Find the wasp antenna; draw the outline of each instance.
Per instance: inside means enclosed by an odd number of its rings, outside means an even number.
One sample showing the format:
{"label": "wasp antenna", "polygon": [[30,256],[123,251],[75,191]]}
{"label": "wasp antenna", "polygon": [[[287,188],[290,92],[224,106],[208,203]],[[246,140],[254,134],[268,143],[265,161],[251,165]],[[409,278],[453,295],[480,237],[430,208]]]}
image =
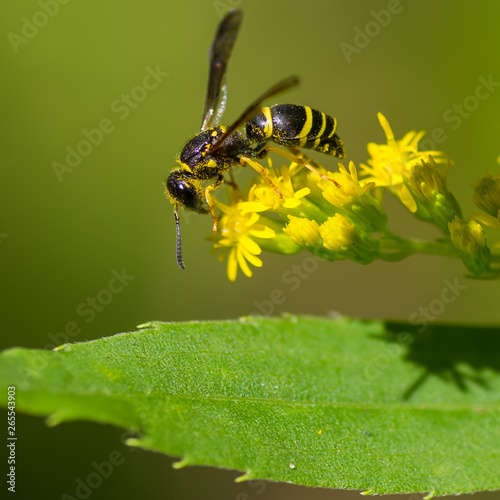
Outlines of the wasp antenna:
{"label": "wasp antenna", "polygon": [[181,234],[180,221],[178,213],[178,203],[174,209],[174,213],[176,224],[176,252],[177,262],[180,269],[186,269],[182,258],[182,251]]}

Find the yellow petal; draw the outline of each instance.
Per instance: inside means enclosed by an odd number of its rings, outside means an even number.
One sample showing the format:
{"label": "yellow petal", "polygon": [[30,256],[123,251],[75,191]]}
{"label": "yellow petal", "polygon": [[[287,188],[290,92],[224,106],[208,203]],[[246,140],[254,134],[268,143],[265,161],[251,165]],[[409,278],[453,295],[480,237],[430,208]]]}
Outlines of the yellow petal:
{"label": "yellow petal", "polygon": [[385,133],[388,143],[393,142],[395,142],[394,135],[390,126],[387,120],[383,114],[379,112],[377,116],[382,127]]}
{"label": "yellow petal", "polygon": [[246,258],[246,260],[256,267],[262,267],[263,265],[262,260],[251,253],[244,248],[240,247],[241,254]]}
{"label": "yellow petal", "polygon": [[248,266],[248,265],[240,249],[236,252],[237,258],[237,260],[243,272],[247,277],[251,277],[252,276],[252,272]]}
{"label": "yellow petal", "polygon": [[412,149],[416,152],[418,144],[418,143],[425,134],[425,131],[421,131],[417,133],[416,131],[411,131],[404,135],[404,136],[399,142],[401,145],[407,148]]}
{"label": "yellow petal", "polygon": [[259,245],[246,235],[242,235],[239,240],[241,246],[246,249],[250,252],[255,255],[259,255],[261,252]]}
{"label": "yellow petal", "polygon": [[258,221],[260,216],[256,213],[252,213],[250,217],[246,220],[244,224],[248,227],[253,225]]}
{"label": "yellow petal", "polygon": [[492,227],[499,228],[500,226],[500,222],[499,218],[493,216],[485,213],[480,212],[476,212],[472,214],[472,218],[485,225]]}
{"label": "yellow petal", "polygon": [[268,208],[264,203],[258,202],[242,202],[241,205],[240,210],[242,215],[244,215],[251,212],[261,212],[267,210]]}
{"label": "yellow petal", "polygon": [[263,226],[263,229],[253,229],[249,230],[249,234],[256,237],[265,239],[274,238],[275,236],[275,231],[270,228]]}
{"label": "yellow petal", "polygon": [[301,205],[301,201],[299,199],[293,198],[286,198],[283,204],[283,207],[288,208],[295,208]]}
{"label": "yellow petal", "polygon": [[398,192],[397,193],[402,203],[413,213],[417,212],[417,207],[416,203],[408,189],[405,185],[402,185]]}
{"label": "yellow petal", "polygon": [[[382,203],[384,197],[385,191],[386,190],[381,187],[375,187],[371,193],[371,194],[378,202]],[[371,184],[375,184],[373,183],[368,183]]]}
{"label": "yellow petal", "polygon": [[236,249],[232,249],[229,255],[227,268],[227,272],[229,280],[234,282],[236,280],[237,272],[237,267]]}
{"label": "yellow petal", "polygon": [[283,165],[281,169],[281,175],[284,182],[287,182],[291,180],[290,177],[288,167],[285,165]]}
{"label": "yellow petal", "polygon": [[311,191],[310,188],[306,187],[303,188],[295,192],[294,197],[297,198],[301,198],[308,195]]}

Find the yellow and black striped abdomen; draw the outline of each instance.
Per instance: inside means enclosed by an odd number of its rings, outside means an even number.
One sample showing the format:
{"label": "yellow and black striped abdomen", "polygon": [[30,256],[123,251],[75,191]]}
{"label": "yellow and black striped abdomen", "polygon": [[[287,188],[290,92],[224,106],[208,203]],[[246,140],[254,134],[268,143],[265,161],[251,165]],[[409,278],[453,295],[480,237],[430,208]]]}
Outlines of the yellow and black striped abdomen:
{"label": "yellow and black striped abdomen", "polygon": [[336,120],[330,116],[306,106],[293,104],[280,104],[272,107],[262,108],[262,112],[255,116],[246,126],[246,135],[249,140],[262,143],[272,141],[280,145],[311,149],[344,159],[345,153],[342,141],[335,132],[336,128]]}

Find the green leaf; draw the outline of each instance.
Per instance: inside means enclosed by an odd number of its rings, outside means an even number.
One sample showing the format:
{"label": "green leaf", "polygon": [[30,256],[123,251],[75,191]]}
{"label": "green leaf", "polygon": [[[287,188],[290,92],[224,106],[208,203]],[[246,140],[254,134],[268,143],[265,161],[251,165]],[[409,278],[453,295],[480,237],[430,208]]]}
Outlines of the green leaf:
{"label": "green leaf", "polygon": [[179,465],[198,464],[232,468],[245,472],[244,478],[260,478],[313,486],[369,490],[373,493],[429,492],[438,495],[500,488],[500,332],[498,328],[472,328],[436,325],[421,327],[422,333],[407,333],[407,324],[289,317],[284,319],[245,318],[238,321],[176,324],[151,323],[142,330],[89,342],[63,346],[54,352],[11,348],[0,356],[0,380],[3,386],[17,386],[17,410],[50,416],[49,423],[78,419],[104,421],[137,431],[139,437],[131,440],[131,444],[181,457]]}

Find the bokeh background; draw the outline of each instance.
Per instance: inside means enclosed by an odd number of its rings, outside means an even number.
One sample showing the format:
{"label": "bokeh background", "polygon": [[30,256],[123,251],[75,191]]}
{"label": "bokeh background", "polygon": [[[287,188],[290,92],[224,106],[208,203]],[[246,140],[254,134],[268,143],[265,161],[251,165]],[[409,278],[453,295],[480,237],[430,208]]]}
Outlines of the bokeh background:
{"label": "bokeh background", "polygon": [[[227,280],[225,267],[209,254],[210,217],[194,215],[183,220],[184,256],[188,269],[181,272],[175,262],[175,229],[172,210],[161,185],[186,141],[199,130],[208,73],[207,52],[220,18],[231,6],[243,8],[246,17],[229,67],[226,123],[230,123],[260,92],[291,73],[301,76],[302,87],[280,100],[307,104],[335,116],[351,161],[366,161],[366,143],[385,140],[375,114],[380,110],[388,117],[397,138],[410,130],[444,131],[435,147],[444,150],[455,162],[448,182],[467,215],[473,210],[471,185],[487,171],[498,174],[500,86],[493,86],[489,97],[461,119],[454,109],[474,93],[481,77],[500,83],[498,24],[500,5],[494,0],[479,3],[423,0],[332,1],[194,0],[184,2],[96,0],[62,2],[29,0],[3,3],[0,21],[2,72],[0,97],[2,214],[0,226],[2,348],[13,346],[41,347],[66,341],[83,341],[130,330],[148,320],[175,321],[232,318],[261,310],[274,289],[282,290],[287,300],[265,312],[328,315],[336,313],[366,318],[405,319],[440,296],[446,278],[468,287],[437,319],[481,324],[499,322],[499,283],[467,280],[461,262],[430,256],[413,257],[398,264],[375,263],[366,267],[348,262],[322,263],[293,291],[283,280],[283,273],[304,262],[305,254],[288,257],[264,254],[264,266],[250,279],[240,276],[235,284]],[[123,498],[249,499],[308,498],[314,499],[357,498],[359,493],[319,490],[267,483],[235,484],[236,472],[196,467],[173,471],[172,458],[139,450],[132,453],[121,442],[123,430],[91,423],[72,423],[49,429],[40,418],[18,415],[18,498],[56,498],[76,494],[77,479],[92,473],[92,462],[101,462],[117,449],[126,459],[92,494],[92,499]],[[54,162],[65,163],[68,147],[73,148],[104,121],[111,130],[74,169],[55,175]],[[432,238],[438,234],[431,227],[414,221],[395,200],[385,199],[393,229],[409,236]],[[104,296],[113,272],[123,272],[131,277],[124,289],[90,315],[87,300]],[[144,92],[134,88],[141,86],[149,68],[161,70],[157,88]],[[375,13],[392,8],[391,19],[374,25]],[[64,328],[76,322],[79,334],[68,337]],[[488,493],[476,498],[499,499],[499,493]],[[335,169],[336,161],[323,158],[325,166]],[[369,22],[369,38],[359,38]],[[348,44],[356,49],[347,58]]]}

